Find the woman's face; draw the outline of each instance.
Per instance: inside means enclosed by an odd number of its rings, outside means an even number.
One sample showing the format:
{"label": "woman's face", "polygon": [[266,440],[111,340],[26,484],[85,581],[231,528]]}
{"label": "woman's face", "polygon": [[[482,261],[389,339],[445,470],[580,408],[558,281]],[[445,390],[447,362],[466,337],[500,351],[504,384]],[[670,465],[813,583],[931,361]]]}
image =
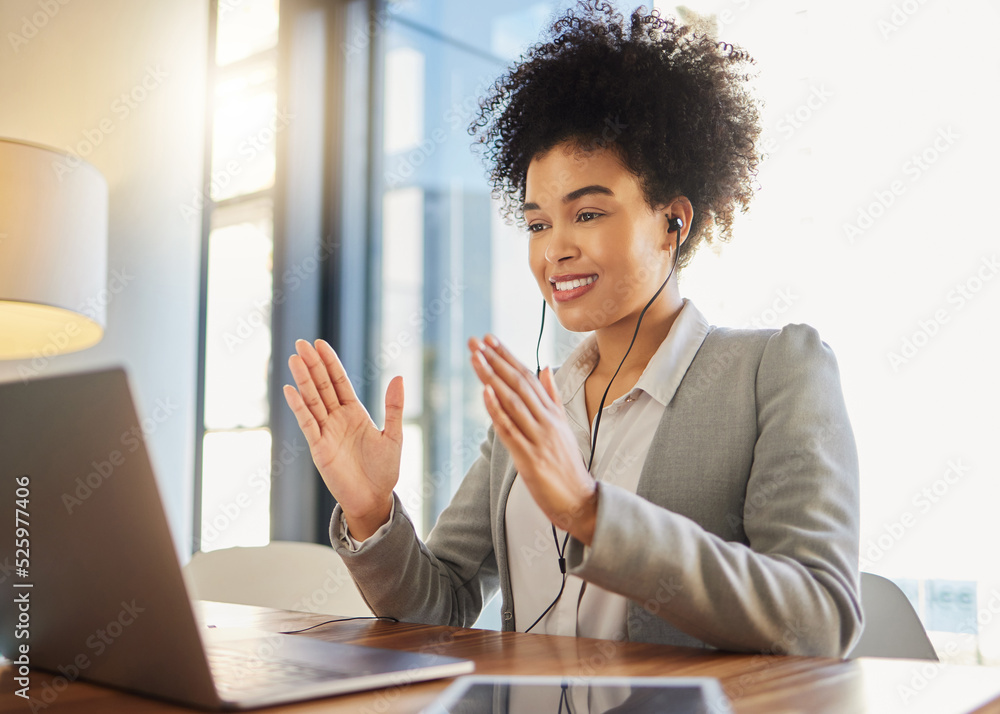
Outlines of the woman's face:
{"label": "woman's face", "polygon": [[527,171],[524,212],[530,238],[529,263],[543,296],[566,330],[590,332],[626,320],[634,321],[667,276],[672,262],[673,234],[669,234],[666,211],[655,211],[646,201],[636,176],[624,168],[614,151],[603,149],[585,152],[566,142],[531,160]]}

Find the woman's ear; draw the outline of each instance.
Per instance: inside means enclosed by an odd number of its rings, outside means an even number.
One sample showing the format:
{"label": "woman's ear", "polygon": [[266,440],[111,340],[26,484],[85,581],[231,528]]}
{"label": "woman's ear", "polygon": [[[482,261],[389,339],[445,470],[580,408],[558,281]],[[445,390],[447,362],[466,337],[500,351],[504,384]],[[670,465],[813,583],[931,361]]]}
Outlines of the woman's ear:
{"label": "woman's ear", "polygon": [[665,238],[666,247],[672,250],[676,246],[685,242],[689,234],[693,218],[693,207],[689,199],[684,196],[677,196],[661,208],[667,220],[667,234]]}

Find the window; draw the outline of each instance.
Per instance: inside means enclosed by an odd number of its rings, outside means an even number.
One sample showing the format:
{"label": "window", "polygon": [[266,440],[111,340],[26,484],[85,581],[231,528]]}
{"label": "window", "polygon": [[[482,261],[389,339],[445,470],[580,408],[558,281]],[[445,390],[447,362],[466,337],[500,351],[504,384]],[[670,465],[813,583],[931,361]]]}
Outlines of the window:
{"label": "window", "polygon": [[210,162],[204,208],[207,217],[204,255],[203,422],[200,449],[200,528],[196,535],[196,548],[205,551],[234,546],[262,545],[268,543],[270,524],[271,433],[269,428],[273,233],[274,229],[275,137],[285,124],[276,102],[278,0],[244,0],[238,4],[221,0],[213,5],[215,28]]}

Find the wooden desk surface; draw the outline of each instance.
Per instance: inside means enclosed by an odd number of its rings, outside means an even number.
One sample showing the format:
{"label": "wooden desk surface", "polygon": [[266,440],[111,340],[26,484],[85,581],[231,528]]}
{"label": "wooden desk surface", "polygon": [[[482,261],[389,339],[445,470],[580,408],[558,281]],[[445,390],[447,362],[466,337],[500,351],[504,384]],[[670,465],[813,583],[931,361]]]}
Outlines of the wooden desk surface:
{"label": "wooden desk surface", "polygon": [[[835,659],[707,653],[697,650],[639,643],[619,643],[590,639],[370,621],[332,623],[310,631],[308,635],[326,640],[448,655],[475,660],[477,674],[533,674],[583,676],[706,676],[718,678],[738,714],[836,714],[953,713],[1000,714],[1000,668],[954,667],[922,661],[866,659],[844,661]],[[37,701],[35,711],[74,714],[187,712],[192,710],[81,682],[66,685],[45,672],[31,673],[31,694]],[[263,713],[315,714],[320,713],[380,714],[392,712],[420,712],[453,680],[442,680],[330,698],[301,704],[258,710]],[[300,629],[332,618],[325,616],[219,603],[203,603],[206,621],[219,626],[250,627],[275,631]],[[9,665],[0,667],[0,713],[33,711],[26,701],[14,695],[13,670]]]}

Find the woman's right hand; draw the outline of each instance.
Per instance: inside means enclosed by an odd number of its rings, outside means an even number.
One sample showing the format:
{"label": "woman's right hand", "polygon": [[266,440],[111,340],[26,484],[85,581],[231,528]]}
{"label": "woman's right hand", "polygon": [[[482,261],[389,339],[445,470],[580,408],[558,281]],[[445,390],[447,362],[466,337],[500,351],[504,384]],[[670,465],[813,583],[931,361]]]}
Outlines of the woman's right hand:
{"label": "woman's right hand", "polygon": [[289,367],[298,389],[287,384],[282,391],[308,443],[313,460],[329,490],[341,506],[352,536],[360,541],[366,539],[388,520],[392,505],[392,493],[399,477],[402,441],[403,383],[399,375],[389,382],[385,399],[385,429],[379,432],[365,408],[358,399],[342,364],[332,347],[325,340],[317,340],[314,346],[305,340],[297,340],[296,353],[289,358]]}

